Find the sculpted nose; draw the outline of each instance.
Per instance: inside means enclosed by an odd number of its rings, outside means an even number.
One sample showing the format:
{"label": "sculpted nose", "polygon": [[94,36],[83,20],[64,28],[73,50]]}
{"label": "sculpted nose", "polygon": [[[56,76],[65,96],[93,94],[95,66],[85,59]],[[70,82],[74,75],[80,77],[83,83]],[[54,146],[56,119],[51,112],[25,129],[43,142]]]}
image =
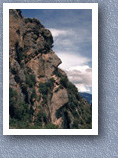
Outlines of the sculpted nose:
{"label": "sculpted nose", "polygon": [[62,62],[61,59],[55,54],[56,53],[52,51],[50,54],[50,58],[48,59],[52,62],[49,63],[52,63],[52,67],[53,65],[56,69]]}

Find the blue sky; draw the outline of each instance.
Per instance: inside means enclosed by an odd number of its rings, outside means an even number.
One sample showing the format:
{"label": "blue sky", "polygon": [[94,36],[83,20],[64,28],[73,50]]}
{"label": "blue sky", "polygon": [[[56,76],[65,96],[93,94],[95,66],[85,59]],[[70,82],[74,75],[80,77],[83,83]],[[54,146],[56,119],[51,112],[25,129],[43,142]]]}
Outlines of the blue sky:
{"label": "blue sky", "polygon": [[39,19],[44,26],[51,31],[54,39],[54,45],[53,49],[57,55],[61,58],[62,62],[63,63],[59,66],[64,70],[65,70],[67,74],[69,79],[75,84],[79,91],[91,93],[92,89],[92,10],[88,9],[37,9],[24,9],[26,10],[21,10],[24,17],[35,18]]}

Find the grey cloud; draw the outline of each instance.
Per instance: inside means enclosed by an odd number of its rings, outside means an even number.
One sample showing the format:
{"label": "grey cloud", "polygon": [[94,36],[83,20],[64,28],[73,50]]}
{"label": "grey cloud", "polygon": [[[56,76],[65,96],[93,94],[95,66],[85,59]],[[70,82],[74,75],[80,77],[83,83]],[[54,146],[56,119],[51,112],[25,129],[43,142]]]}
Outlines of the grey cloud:
{"label": "grey cloud", "polygon": [[70,81],[74,84],[75,84],[78,89],[78,90],[82,91],[82,89],[87,92],[89,92],[91,87],[92,87],[92,69],[90,68],[87,69],[83,71],[84,70],[72,70],[68,71],[70,70],[66,71],[66,72]]}

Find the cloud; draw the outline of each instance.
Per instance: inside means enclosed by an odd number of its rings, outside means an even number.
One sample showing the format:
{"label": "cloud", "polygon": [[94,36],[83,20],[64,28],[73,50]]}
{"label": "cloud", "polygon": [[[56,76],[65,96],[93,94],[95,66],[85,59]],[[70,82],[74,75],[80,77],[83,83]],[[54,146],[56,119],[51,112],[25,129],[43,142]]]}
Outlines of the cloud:
{"label": "cloud", "polygon": [[76,54],[80,56],[86,57],[91,59],[92,57],[92,48],[91,43],[92,45],[91,33],[88,29],[82,28],[78,27],[80,28],[71,28],[63,29],[49,28],[49,29],[51,32],[53,36],[54,40],[54,45],[53,49],[56,53],[63,52],[70,52],[68,53]]}
{"label": "cloud", "polygon": [[68,41],[70,40],[71,41],[71,45],[73,44],[87,42],[91,42],[92,40],[91,33],[88,29],[79,27],[80,28],[72,28],[60,29],[52,28],[48,28],[51,32],[55,40],[56,37],[58,41],[58,45],[60,41],[62,45],[64,43],[62,42],[66,40]]}
{"label": "cloud", "polygon": [[61,35],[66,35],[67,33],[67,31],[66,30],[62,30],[53,28],[49,28],[50,32],[51,31],[53,38],[57,37]]}
{"label": "cloud", "polygon": [[60,69],[61,68],[65,70],[67,70],[73,67],[75,67],[79,66],[84,65],[91,61],[92,60],[86,57],[81,56],[78,52],[78,54],[74,54],[74,52],[56,52],[56,53],[61,60],[62,60],[62,64],[60,65]]}
{"label": "cloud", "polygon": [[65,71],[66,72],[69,79],[78,89],[78,91],[83,92],[87,92],[91,93],[92,83],[92,68],[90,68],[90,66],[86,63],[88,63],[92,60],[86,57],[81,56],[78,52],[78,54],[75,54],[71,52],[57,52],[56,54],[59,56],[62,61],[62,63],[59,67]]}
{"label": "cloud", "polygon": [[66,71],[67,74],[70,81],[77,87],[80,92],[89,92],[91,91],[92,83],[92,69],[87,65],[82,65],[84,66],[79,66],[71,67],[67,70]]}
{"label": "cloud", "polygon": [[84,92],[91,93],[91,87],[86,86],[83,84],[76,84],[75,86],[77,87],[79,92]]}

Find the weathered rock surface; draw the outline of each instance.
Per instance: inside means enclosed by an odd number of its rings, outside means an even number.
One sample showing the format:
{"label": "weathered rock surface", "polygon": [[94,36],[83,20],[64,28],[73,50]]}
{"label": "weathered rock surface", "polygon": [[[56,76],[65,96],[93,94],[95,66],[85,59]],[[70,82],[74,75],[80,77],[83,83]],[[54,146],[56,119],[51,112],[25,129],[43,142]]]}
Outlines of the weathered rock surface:
{"label": "weathered rock surface", "polygon": [[56,119],[57,120],[55,115],[56,111],[60,108],[66,103],[68,103],[69,99],[68,101],[68,94],[66,89],[64,88],[65,89],[60,89],[57,93],[53,93],[53,95],[51,101],[51,106],[50,107],[51,111],[50,109],[51,115],[52,123],[55,123]]}

